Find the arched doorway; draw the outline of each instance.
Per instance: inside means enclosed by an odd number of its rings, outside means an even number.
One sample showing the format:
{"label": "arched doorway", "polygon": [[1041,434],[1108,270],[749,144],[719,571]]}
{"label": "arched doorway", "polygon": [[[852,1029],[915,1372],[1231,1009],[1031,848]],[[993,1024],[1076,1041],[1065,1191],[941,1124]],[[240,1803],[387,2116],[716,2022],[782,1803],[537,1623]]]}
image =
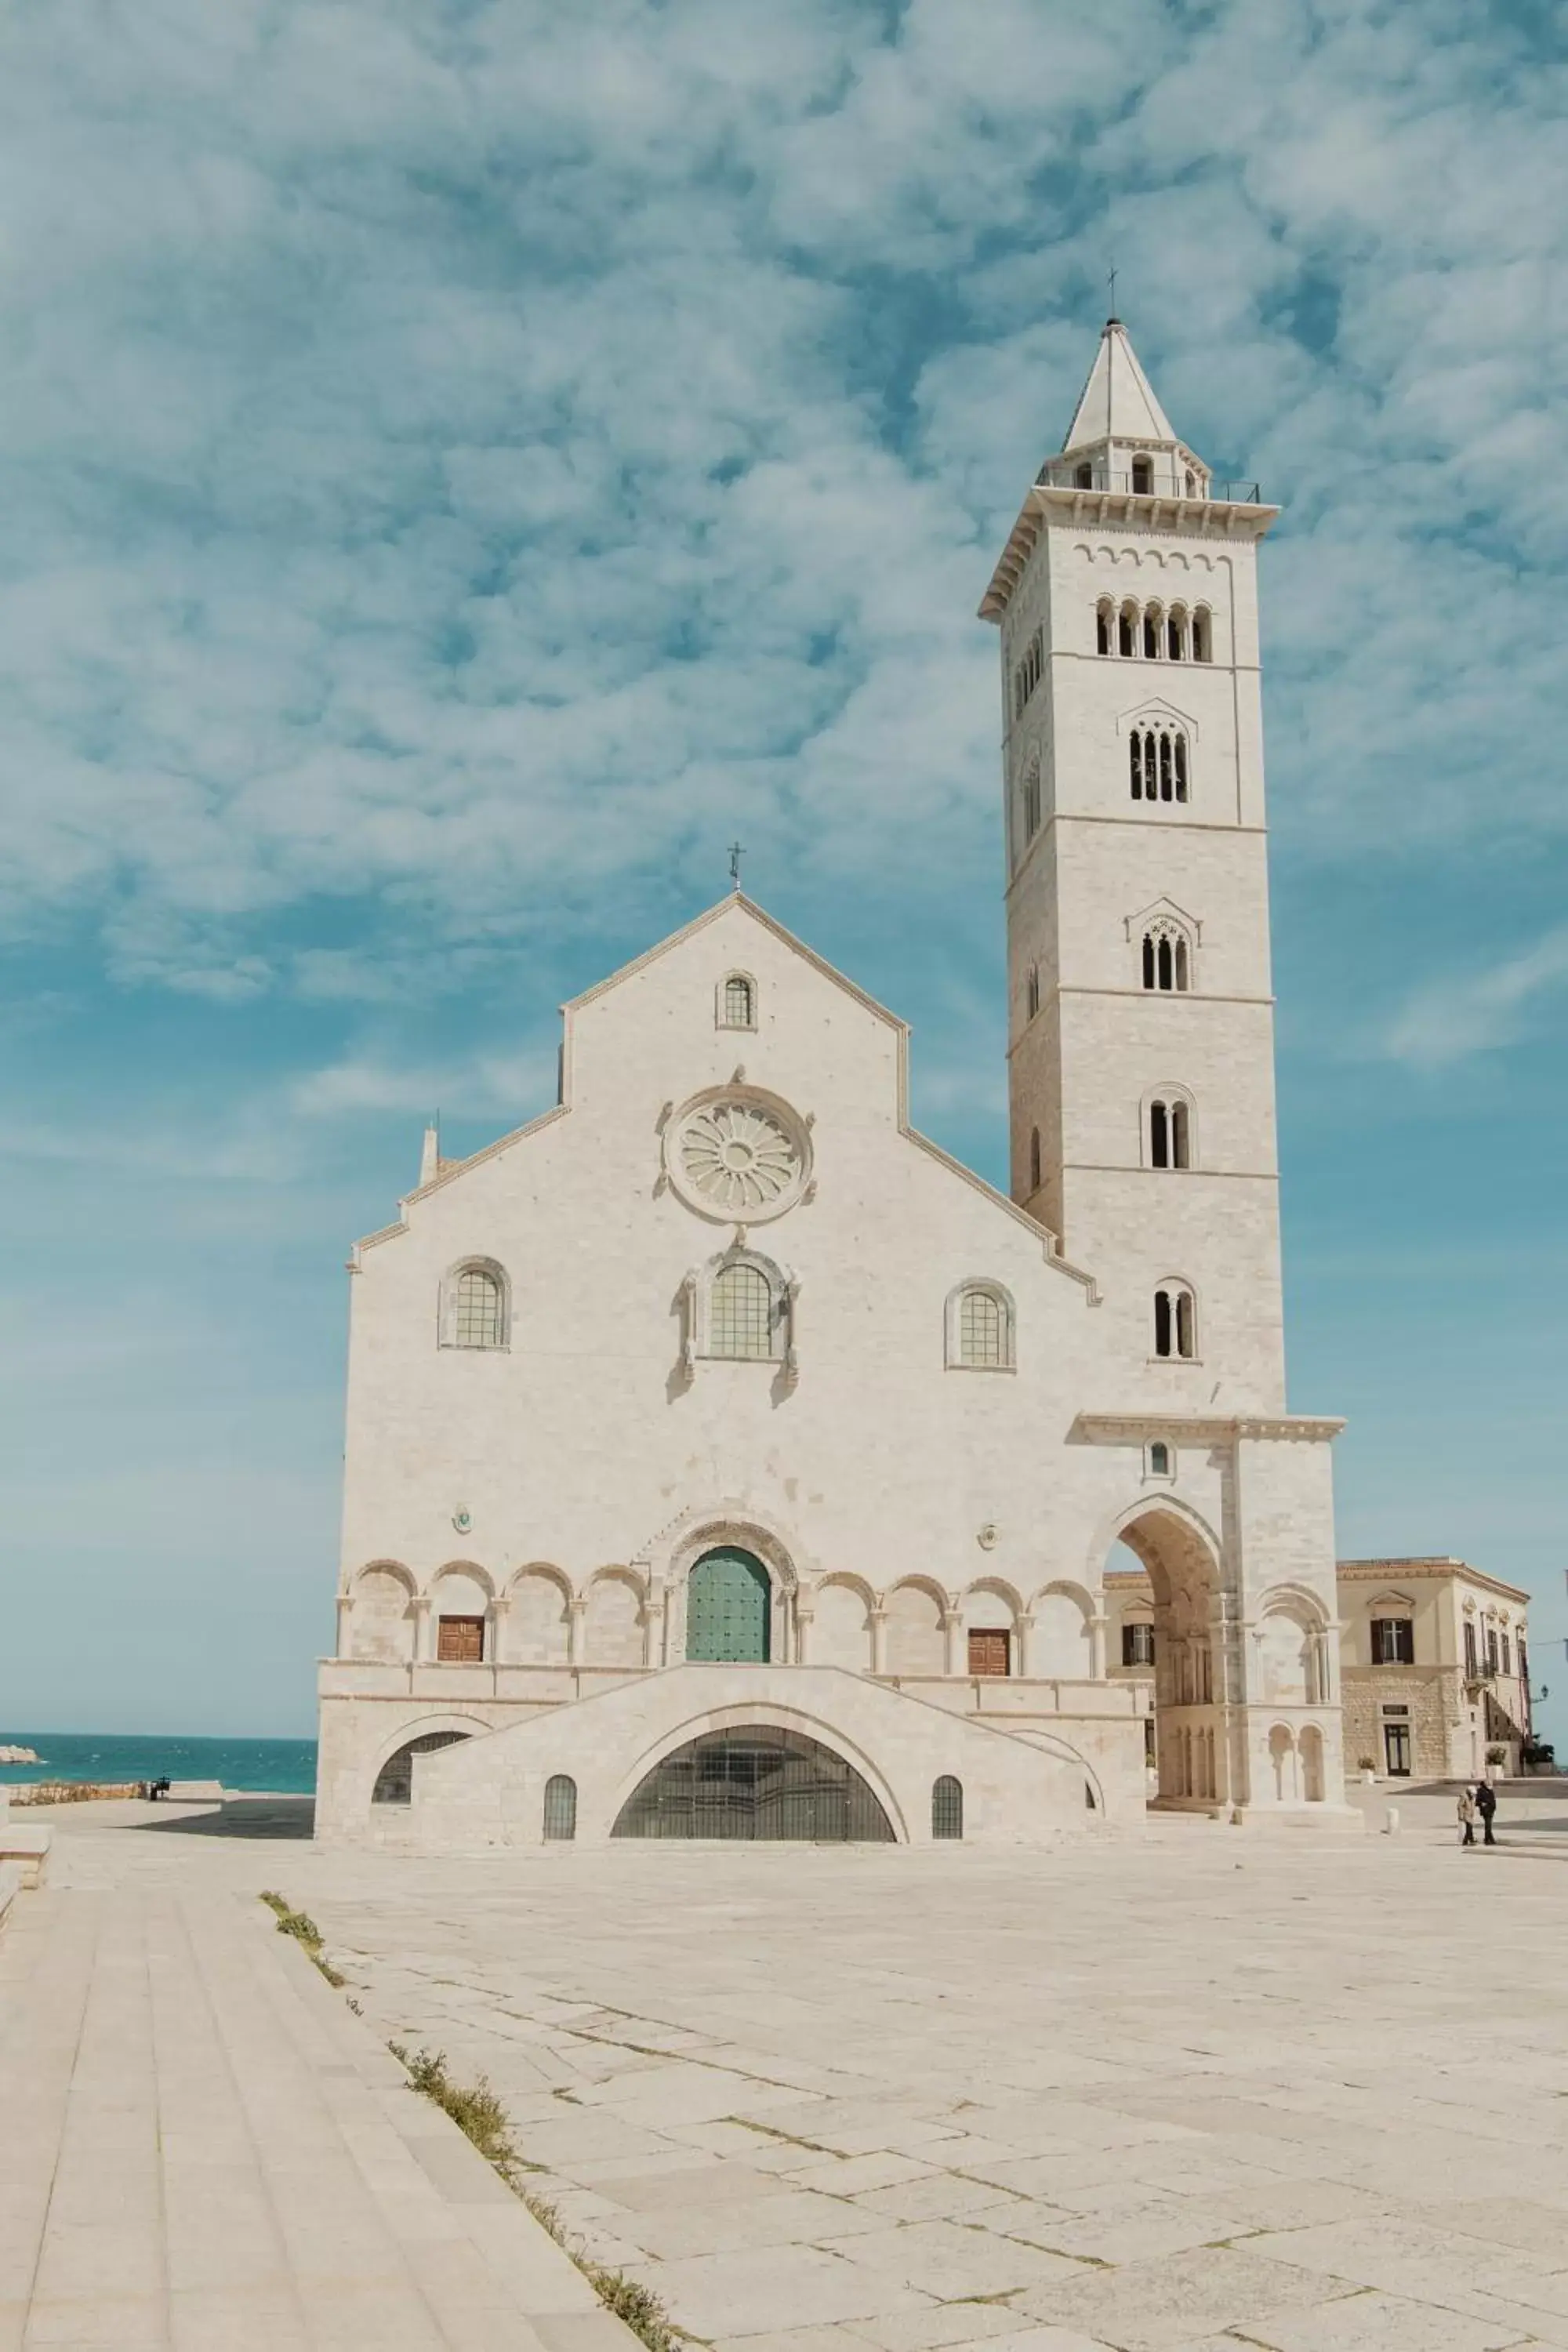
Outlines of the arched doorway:
{"label": "arched doorway", "polygon": [[1153,1506],[1120,1530],[1120,1548],[1109,1563],[1104,1587],[1121,1619],[1119,1653],[1112,1652],[1111,1669],[1149,1685],[1152,1706],[1152,1761],[1157,1776],[1157,1802],[1205,1808],[1226,1801],[1234,1794],[1227,1755],[1226,1659],[1220,1622],[1218,1565],[1205,1534],[1181,1512]]}
{"label": "arched doorway", "polygon": [[689,1661],[767,1664],[771,1654],[771,1585],[767,1570],[754,1555],[737,1547],[721,1546],[707,1552],[693,1564],[688,1579],[686,1655]]}
{"label": "arched doorway", "polygon": [[802,1732],[764,1725],[705,1734],[679,1748],[649,1772],[620,1811],[612,1831],[613,1837],[815,1842],[893,1842],[895,1832],[868,1781],[843,1758]]}

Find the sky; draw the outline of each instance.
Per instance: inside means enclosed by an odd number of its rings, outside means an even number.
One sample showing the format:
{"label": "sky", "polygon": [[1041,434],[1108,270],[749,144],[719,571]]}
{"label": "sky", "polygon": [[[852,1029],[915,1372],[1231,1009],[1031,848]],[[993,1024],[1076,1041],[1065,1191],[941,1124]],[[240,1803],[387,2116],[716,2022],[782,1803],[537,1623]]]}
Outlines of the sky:
{"label": "sky", "polygon": [[1342,1554],[1455,1553],[1531,1589],[1547,1715],[1568,1739],[1561,1503],[1567,958],[1563,649],[1568,485],[1553,399],[1568,371],[1565,65],[1555,9],[1466,1],[1051,0],[67,0],[0,18],[0,1149],[5,1492],[0,1727],[306,1734],[335,1580],[348,1246],[394,1216],[437,1107],[448,1155],[476,1148],[552,1099],[558,1005],[722,894],[732,838],[762,903],[912,1024],[915,1121],[994,1181],[1006,1181],[996,640],[974,611],[1026,487],[1064,433],[1107,306],[1106,274],[1167,414],[1221,476],[1257,477],[1283,510],[1262,559],[1291,1407],[1348,1416],[1337,1467]]}

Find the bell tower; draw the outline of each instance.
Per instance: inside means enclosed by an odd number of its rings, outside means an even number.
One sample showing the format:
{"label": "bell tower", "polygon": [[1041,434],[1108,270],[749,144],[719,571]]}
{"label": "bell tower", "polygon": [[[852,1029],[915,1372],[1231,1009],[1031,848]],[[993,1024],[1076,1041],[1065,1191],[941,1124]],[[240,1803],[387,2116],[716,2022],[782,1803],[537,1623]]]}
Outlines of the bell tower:
{"label": "bell tower", "polygon": [[1028,493],[980,611],[1001,635],[1008,961],[1012,1192],[1100,1283],[1114,1354],[1132,1400],[1173,1410],[1279,1413],[1285,1406],[1256,563],[1258,545],[1279,511],[1260,502],[1256,485],[1222,484],[1173,431],[1118,319],[1109,320],[1060,454],[1047,459]]}

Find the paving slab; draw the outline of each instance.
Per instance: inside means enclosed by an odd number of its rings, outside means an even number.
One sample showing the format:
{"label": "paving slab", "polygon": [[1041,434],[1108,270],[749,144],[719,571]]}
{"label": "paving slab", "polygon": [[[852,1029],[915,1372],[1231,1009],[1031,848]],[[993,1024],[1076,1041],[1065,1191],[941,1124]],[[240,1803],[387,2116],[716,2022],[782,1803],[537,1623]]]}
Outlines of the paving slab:
{"label": "paving slab", "polygon": [[[258,2302],[301,2275],[325,2298],[338,2220],[355,2291],[372,2288],[384,2230],[446,2340],[465,2323],[481,2346],[496,2308],[473,2292],[465,2240],[526,2300],[539,2286],[493,2199],[497,2183],[436,2147],[445,2119],[408,2096],[384,2042],[444,2049],[457,2078],[491,2077],[524,2155],[588,2252],[636,2269],[690,2335],[730,2352],[1403,2352],[1568,2347],[1568,2003],[1554,1969],[1568,1836],[1505,1794],[1500,1848],[1484,1890],[1453,1847],[1448,1800],[1405,1797],[1400,1837],[1339,1843],[1212,1832],[1183,1822],[1046,1856],[924,1853],[684,1847],[419,1860],[213,1836],[79,1807],[56,1837],[50,1883],[79,1903],[145,1896],[150,1961],[121,1941],[111,1983],[86,1931],[60,1945],[37,2010],[46,2053],[17,2076],[27,2143],[61,2150],[59,2223],[138,2224],[134,2187],[118,2209],[120,2166],[74,2149],[58,2058],[79,2029],[86,1983],[114,2032],[90,2044],[84,2083],[104,2150],[136,2147],[139,2065],[166,2080],[164,2163],[177,2211],[159,2291],[172,2328],[233,2269]],[[365,2017],[361,2062],[345,2069],[326,2021],[343,2009],[307,1968],[291,1967],[288,2033],[300,2063],[268,2072],[268,2037],[217,1950],[178,1956],[218,1895],[243,1906],[272,1884],[316,1916]],[[0,2148],[0,2315],[26,2301],[39,2223],[37,2173],[17,2174],[14,2134]],[[595,2311],[531,2320],[547,2352],[600,2352]],[[255,2166],[279,2183],[269,2239],[250,2189]],[[207,2305],[213,2326],[249,2326],[245,2301]],[[190,2157],[212,2149],[212,2180],[193,2179]],[[142,2057],[105,2066],[114,2042]]]}

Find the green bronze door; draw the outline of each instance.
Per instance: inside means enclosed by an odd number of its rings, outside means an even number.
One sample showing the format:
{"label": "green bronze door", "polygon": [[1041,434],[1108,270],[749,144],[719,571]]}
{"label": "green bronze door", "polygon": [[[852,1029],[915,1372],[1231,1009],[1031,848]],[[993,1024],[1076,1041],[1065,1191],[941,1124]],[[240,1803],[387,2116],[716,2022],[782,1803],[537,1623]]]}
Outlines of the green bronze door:
{"label": "green bronze door", "polygon": [[770,1582],[765,1569],[751,1553],[727,1546],[707,1553],[693,1565],[688,1584],[687,1658],[692,1661],[767,1663],[770,1655]]}

